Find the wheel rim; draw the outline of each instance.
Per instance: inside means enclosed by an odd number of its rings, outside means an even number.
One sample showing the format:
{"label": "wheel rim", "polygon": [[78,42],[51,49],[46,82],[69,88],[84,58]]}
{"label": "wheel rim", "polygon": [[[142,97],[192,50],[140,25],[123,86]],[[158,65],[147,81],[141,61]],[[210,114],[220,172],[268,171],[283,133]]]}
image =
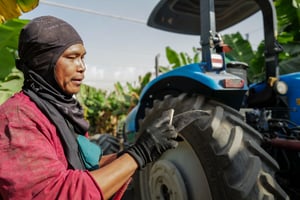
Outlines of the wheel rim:
{"label": "wheel rim", "polygon": [[150,173],[150,191],[151,199],[163,199],[167,200],[172,199],[176,199],[187,200],[187,194],[183,179],[180,173],[174,164],[171,162],[167,160],[158,160],[152,167]]}
{"label": "wheel rim", "polygon": [[151,196],[151,199],[174,200],[199,199],[204,199],[208,200],[212,199],[210,192],[209,186],[207,181],[206,176],[200,161],[190,144],[185,140],[180,142],[178,148],[165,152],[159,160],[151,166],[147,167],[144,171],[142,171],[140,176],[142,184],[140,186],[142,191],[148,193],[143,195],[145,197],[142,199],[147,199]]}

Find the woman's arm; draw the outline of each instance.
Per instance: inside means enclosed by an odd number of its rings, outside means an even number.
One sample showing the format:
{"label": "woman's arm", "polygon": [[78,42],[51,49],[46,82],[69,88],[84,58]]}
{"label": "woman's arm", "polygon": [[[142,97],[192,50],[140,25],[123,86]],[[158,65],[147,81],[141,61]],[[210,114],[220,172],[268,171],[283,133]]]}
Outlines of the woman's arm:
{"label": "woman's arm", "polygon": [[114,154],[103,155],[101,158],[100,163],[99,161],[99,166],[102,167],[110,163],[116,159],[117,159],[117,153],[112,153]]}
{"label": "woman's arm", "polygon": [[[104,160],[100,162],[100,169],[92,171],[90,173],[98,184],[102,191],[105,200],[108,199],[120,189],[128,180],[134,173],[137,170],[138,166],[136,162],[129,154],[126,153],[116,159],[116,155],[115,154],[107,156],[105,156],[100,160],[104,159]],[[112,162],[110,161],[113,160]]]}

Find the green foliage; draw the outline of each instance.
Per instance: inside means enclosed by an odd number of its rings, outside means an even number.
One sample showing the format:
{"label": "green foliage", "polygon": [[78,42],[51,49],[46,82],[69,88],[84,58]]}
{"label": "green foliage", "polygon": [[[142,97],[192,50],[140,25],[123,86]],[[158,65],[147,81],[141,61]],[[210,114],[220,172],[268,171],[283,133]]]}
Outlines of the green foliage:
{"label": "green foliage", "polygon": [[300,50],[299,46],[300,42],[300,4],[299,0],[278,0],[274,2],[276,7],[278,23],[278,28],[279,32],[278,39],[279,43],[283,46],[284,51],[279,56],[279,61],[280,73],[283,74],[289,73],[296,72],[300,71]]}
{"label": "green foliage", "polygon": [[241,61],[246,63],[250,63],[254,55],[250,42],[247,39],[246,41],[238,31],[237,33],[225,35],[223,37],[224,42],[228,45],[234,50],[227,53],[225,54],[235,60]]}
{"label": "green foliage", "polygon": [[170,65],[174,66],[175,67],[182,66],[183,64],[183,63],[178,53],[174,50],[169,47],[166,47],[166,55]]}
{"label": "green foliage", "polygon": [[18,39],[20,30],[24,25],[28,23],[28,20],[12,19],[0,25],[0,36],[1,40],[0,45],[0,67],[1,71],[0,76],[0,104],[2,104],[5,100],[11,96],[16,92],[20,90],[23,82],[23,76],[21,72],[16,69],[15,64],[15,60],[17,56]]}
{"label": "green foliage", "polygon": [[110,133],[116,135],[118,127],[122,122],[131,109],[137,104],[139,99],[139,95],[146,84],[150,81],[151,77],[150,71],[143,76],[139,76],[139,84],[135,85],[127,82],[125,87],[119,82],[115,83],[115,90],[110,93],[106,91],[100,90],[90,86],[82,85],[80,92],[76,96],[83,106],[85,118],[89,121],[90,125],[89,133],[93,135],[93,134],[98,133]]}
{"label": "green foliage", "polygon": [[1,40],[0,45],[0,70],[1,68],[0,80],[3,80],[12,70],[15,66],[16,51],[18,47],[18,41],[19,33],[23,26],[28,23],[28,20],[12,19],[0,25],[0,36]]}
{"label": "green foliage", "polygon": [[249,81],[253,83],[257,83],[263,81],[265,78],[265,62],[264,53],[265,49],[264,42],[261,42],[258,47],[253,56],[250,62],[248,72],[248,77]]}
{"label": "green foliage", "polygon": [[14,68],[10,74],[2,81],[0,81],[0,104],[1,104],[15,93],[21,89],[23,81],[23,75],[20,71],[15,68]]}
{"label": "green foliage", "polygon": [[[278,35],[277,39],[279,43],[283,47],[284,51],[279,54],[279,58],[278,62],[279,70],[280,74],[284,74],[289,73],[300,71],[300,50],[299,46],[300,42],[300,4],[299,0],[278,0],[274,2],[276,10],[277,15]],[[251,82],[259,82],[265,79],[265,75],[264,46],[264,42],[262,41],[257,50],[253,51],[249,47],[246,40],[243,40],[241,36],[237,34],[230,35],[225,35],[224,38],[225,43],[233,47],[233,52],[228,53],[237,60],[245,62],[249,64],[248,77]]]}
{"label": "green foliage", "polygon": [[[86,85],[82,85],[80,91],[76,96],[79,101],[82,105],[84,110],[84,114],[85,118],[89,121],[90,125],[90,129],[89,132],[93,134],[93,133],[97,133],[107,131],[111,131],[109,127],[107,130],[103,130],[104,125],[108,119],[108,114],[111,110],[107,100],[107,92],[105,91],[99,90],[93,87]],[[102,117],[101,119],[98,117]]]}
{"label": "green foliage", "polygon": [[[178,67],[193,63],[197,63],[200,62],[200,52],[195,48],[192,49],[194,54],[193,56],[188,55],[187,53],[181,52],[178,53],[170,47],[166,47],[165,52],[166,50],[166,56],[169,63],[172,69],[174,69]],[[160,66],[159,71],[159,72],[164,73],[170,70],[169,67]]]}
{"label": "green foliage", "polygon": [[244,62],[248,64],[249,65],[248,74],[248,78],[249,82],[258,82],[264,79],[264,47],[263,43],[260,44],[256,52],[253,51],[251,45],[248,40],[244,39],[241,34],[238,32],[237,33],[225,35],[223,37],[224,42],[232,48],[232,51],[226,53],[226,55],[234,60]]}
{"label": "green foliage", "polygon": [[273,2],[276,8],[277,18],[278,24],[277,22],[279,35],[278,39],[279,43],[283,44],[294,41],[299,41],[300,39],[299,31],[300,19],[300,15],[299,0],[277,0]]}

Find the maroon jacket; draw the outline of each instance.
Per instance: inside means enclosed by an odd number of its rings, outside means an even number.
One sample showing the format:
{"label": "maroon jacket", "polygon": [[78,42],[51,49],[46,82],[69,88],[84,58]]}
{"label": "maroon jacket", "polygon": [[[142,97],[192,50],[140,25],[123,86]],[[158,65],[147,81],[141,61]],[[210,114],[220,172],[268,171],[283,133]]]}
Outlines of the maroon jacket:
{"label": "maroon jacket", "polygon": [[99,187],[88,171],[75,170],[69,169],[62,145],[55,127],[28,97],[21,91],[0,106],[0,194],[4,200],[9,199],[40,199],[44,200],[49,199],[61,199],[65,200],[69,199],[76,200],[74,199],[82,200],[95,199],[100,200],[104,198]]}

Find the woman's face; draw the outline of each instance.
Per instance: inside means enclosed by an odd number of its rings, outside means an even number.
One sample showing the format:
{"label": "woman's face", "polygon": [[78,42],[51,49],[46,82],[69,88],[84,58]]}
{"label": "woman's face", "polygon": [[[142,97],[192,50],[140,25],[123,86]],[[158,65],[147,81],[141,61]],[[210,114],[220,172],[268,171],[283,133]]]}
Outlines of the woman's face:
{"label": "woman's face", "polygon": [[84,46],[81,44],[75,44],[66,49],[57,61],[55,68],[55,77],[57,82],[60,87],[65,93],[70,95],[78,93],[80,89],[80,86],[84,78],[84,73],[86,69],[86,67],[84,61],[84,57],[86,53]]}

